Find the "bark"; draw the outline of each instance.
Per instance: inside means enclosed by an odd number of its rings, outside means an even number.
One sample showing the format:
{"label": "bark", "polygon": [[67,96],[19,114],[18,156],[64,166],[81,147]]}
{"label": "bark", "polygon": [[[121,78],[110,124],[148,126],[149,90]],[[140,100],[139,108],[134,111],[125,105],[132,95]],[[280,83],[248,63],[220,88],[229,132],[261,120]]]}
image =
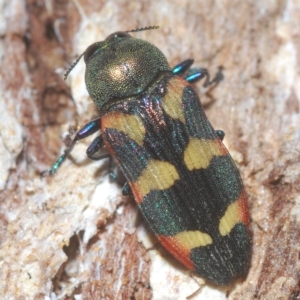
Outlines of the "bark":
{"label": "bark", "polygon": [[[0,4],[0,89],[1,93],[0,152],[0,299],[74,299],[80,295],[84,299],[204,299],[300,299],[300,75],[300,1],[163,1],[128,1],[2,0]],[[214,89],[204,90],[198,85],[206,112],[214,127],[226,131],[225,143],[239,168],[248,194],[253,242],[251,267],[246,278],[226,287],[215,287],[189,272],[166,253],[157,243],[140,217],[134,199],[121,197],[121,190],[117,184],[108,182],[108,161],[92,162],[86,158],[85,151],[91,140],[85,140],[77,144],[71,156],[54,177],[41,178],[39,174],[53,163],[68,142],[73,131],[99,114],[85,89],[83,60],[74,68],[67,81],[63,82],[63,73],[92,42],[103,40],[114,31],[122,31],[159,24],[161,29],[134,33],[135,37],[147,40],[160,48],[172,66],[188,58],[195,58],[195,66],[207,67],[212,75],[217,72],[218,66],[223,66],[224,80]]]}

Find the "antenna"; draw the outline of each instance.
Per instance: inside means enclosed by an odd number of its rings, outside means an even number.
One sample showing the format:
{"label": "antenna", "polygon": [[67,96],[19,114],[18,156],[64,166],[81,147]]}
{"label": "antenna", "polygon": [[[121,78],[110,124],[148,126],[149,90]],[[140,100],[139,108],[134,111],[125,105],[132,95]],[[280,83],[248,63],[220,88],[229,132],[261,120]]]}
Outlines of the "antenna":
{"label": "antenna", "polygon": [[77,64],[84,54],[86,52],[83,52],[76,60],[66,72],[65,71],[64,77],[64,79],[65,81],[72,70]]}
{"label": "antenna", "polygon": [[132,32],[138,32],[148,30],[158,29],[160,27],[158,26],[150,26],[148,27],[140,28],[127,31],[126,31],[127,33]]}

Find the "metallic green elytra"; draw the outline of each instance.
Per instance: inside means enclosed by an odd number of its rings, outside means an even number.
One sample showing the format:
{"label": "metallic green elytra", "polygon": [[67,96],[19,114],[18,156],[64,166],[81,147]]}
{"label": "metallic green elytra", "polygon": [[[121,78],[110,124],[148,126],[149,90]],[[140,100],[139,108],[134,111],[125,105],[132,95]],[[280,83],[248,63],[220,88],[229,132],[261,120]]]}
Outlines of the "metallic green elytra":
{"label": "metallic green elytra", "polygon": [[133,38],[126,32],[117,32],[107,37],[105,41],[95,43],[88,47],[84,54],[84,58],[86,65],[85,81],[86,81],[87,90],[99,109],[101,111],[116,103],[120,98],[138,95],[156,80],[158,75],[162,75],[165,72],[171,72],[171,69],[164,55],[158,48],[144,40]]}

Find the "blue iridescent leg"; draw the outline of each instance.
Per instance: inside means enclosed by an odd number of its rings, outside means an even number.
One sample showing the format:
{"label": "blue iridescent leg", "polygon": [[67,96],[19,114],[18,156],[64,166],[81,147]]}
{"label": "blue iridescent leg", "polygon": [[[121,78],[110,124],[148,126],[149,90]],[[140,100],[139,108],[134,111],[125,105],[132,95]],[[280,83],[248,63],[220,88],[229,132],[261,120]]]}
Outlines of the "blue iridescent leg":
{"label": "blue iridescent leg", "polygon": [[193,83],[194,83],[206,77],[206,79],[203,85],[205,87],[207,87],[210,83],[210,76],[208,70],[204,68],[201,68],[197,69],[189,70],[192,72],[185,77],[185,78],[188,82]]}
{"label": "blue iridescent leg", "polygon": [[73,149],[77,141],[85,138],[93,134],[97,131],[100,130],[101,125],[101,121],[100,118],[98,118],[90,122],[83,127],[77,132],[70,145],[52,166],[50,169],[43,172],[40,174],[43,176],[48,175],[46,174],[52,175],[54,174]]}
{"label": "blue iridescent leg", "polygon": [[225,136],[225,132],[221,130],[217,130],[215,131],[220,140],[223,141],[223,140]]}
{"label": "blue iridescent leg", "polygon": [[192,65],[194,62],[194,60],[192,59],[188,59],[184,61],[177,65],[172,69],[172,73],[176,75],[181,75],[185,73]]}
{"label": "blue iridescent leg", "polygon": [[[110,157],[109,166],[109,174],[110,178],[112,181],[117,183],[118,185],[122,186],[122,184],[114,170],[113,161],[112,157]],[[131,189],[128,183],[129,182],[125,182],[122,189],[122,195],[125,196],[131,196],[132,194]],[[123,179],[122,182],[124,182]]]}
{"label": "blue iridescent leg", "polygon": [[222,72],[223,68],[221,67],[219,67],[218,71],[213,79],[210,82],[210,75],[207,69],[203,68],[196,68],[190,69],[188,73],[185,77],[185,81],[186,80],[191,83],[194,83],[206,77],[205,81],[203,85],[205,87],[207,87],[215,83],[216,84],[217,84],[224,79],[224,77]]}
{"label": "blue iridescent leg", "polygon": [[133,194],[131,189],[128,183],[129,182],[126,182],[123,187],[122,190],[122,195],[125,196],[132,196]]}
{"label": "blue iridescent leg", "polygon": [[105,158],[109,158],[112,156],[108,153],[101,154],[99,155],[94,155],[97,153],[103,148],[104,144],[102,136],[102,134],[94,139],[86,151],[87,156],[92,160],[96,160],[94,161],[100,160]]}
{"label": "blue iridescent leg", "polygon": [[121,186],[122,184],[119,182],[117,174],[115,172],[115,165],[113,160],[111,156],[110,158],[109,163],[109,176],[111,181],[115,182],[119,185]]}
{"label": "blue iridescent leg", "polygon": [[219,67],[219,69],[215,77],[211,82],[210,80],[210,76],[208,71],[204,68],[194,68],[190,69],[195,60],[191,59],[187,59],[174,67],[172,70],[173,74],[175,74],[181,76],[186,80],[191,83],[194,83],[206,77],[206,79],[203,85],[205,87],[206,87],[213,84],[214,83],[219,83],[224,77],[222,73],[222,67]]}

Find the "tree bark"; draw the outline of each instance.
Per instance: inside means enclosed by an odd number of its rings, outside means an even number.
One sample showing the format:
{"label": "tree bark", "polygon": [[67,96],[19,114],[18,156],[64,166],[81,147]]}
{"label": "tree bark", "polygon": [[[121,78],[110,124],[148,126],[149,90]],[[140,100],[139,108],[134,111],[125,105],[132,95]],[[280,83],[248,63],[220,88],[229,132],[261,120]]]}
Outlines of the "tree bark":
{"label": "tree bark", "polygon": [[[215,299],[300,299],[300,41],[300,1],[177,1],[143,1],[25,0],[1,0],[0,5],[0,74],[1,106],[0,139],[0,299],[74,299],[80,295],[84,299],[207,299],[208,295]],[[226,287],[215,287],[189,272],[166,253],[156,241],[141,218],[133,199],[121,197],[121,188],[108,180],[108,160],[93,162],[87,159],[85,152],[91,140],[79,141],[71,156],[53,177],[40,177],[40,173],[50,166],[69,142],[74,130],[99,115],[85,88],[83,60],[74,68],[67,81],[63,81],[63,73],[82,52],[93,42],[102,40],[115,31],[124,31],[158,24],[161,29],[134,33],[134,37],[145,39],[160,48],[172,66],[188,58],[195,58],[195,66],[208,68],[212,75],[217,72],[218,66],[223,66],[224,79],[216,88],[205,90],[197,85],[207,115],[214,127],[226,131],[225,143],[238,166],[248,195],[253,243],[251,266],[246,278]]]}

